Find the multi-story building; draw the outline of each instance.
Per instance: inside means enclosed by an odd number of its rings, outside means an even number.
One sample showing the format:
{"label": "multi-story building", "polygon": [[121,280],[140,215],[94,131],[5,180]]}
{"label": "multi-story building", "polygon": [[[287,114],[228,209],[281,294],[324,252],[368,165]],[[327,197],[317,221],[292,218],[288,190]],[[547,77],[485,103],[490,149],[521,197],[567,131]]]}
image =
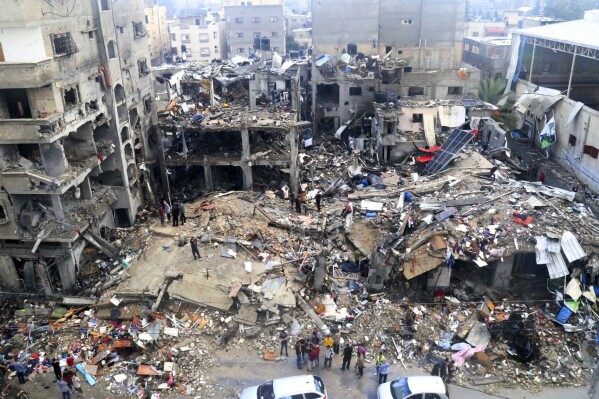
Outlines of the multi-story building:
{"label": "multi-story building", "polygon": [[299,14],[287,13],[285,16],[285,26],[287,35],[291,35],[295,29],[302,29],[311,27],[311,14]]}
{"label": "multi-story building", "polygon": [[118,1],[102,0],[84,0],[73,2],[50,2],[42,0],[24,0],[3,8],[0,18],[0,175],[2,190],[0,198],[0,284],[5,289],[55,294],[76,289],[81,253],[91,243],[109,255],[114,255],[110,245],[101,237],[110,228],[132,224],[143,201],[152,197],[151,181],[160,179],[155,160],[160,154],[152,152],[159,137],[155,124],[156,119],[143,0]]}
{"label": "multi-story building", "polygon": [[292,36],[293,38],[301,47],[306,48],[310,47],[312,44],[312,28],[300,28],[292,31]]}
{"label": "multi-story building", "polygon": [[500,80],[505,78],[509,61],[509,57],[511,46],[511,38],[503,37],[488,37],[484,38],[470,37],[464,37],[463,62],[473,66],[479,69],[481,78],[486,79],[493,79]]}
{"label": "multi-story building", "polygon": [[191,10],[181,11],[179,16],[169,25],[169,29],[171,48],[171,55],[180,57],[181,59],[189,61],[198,61],[208,63],[215,59],[224,58],[226,43],[225,22],[218,11],[197,10]]}
{"label": "multi-story building", "polygon": [[167,12],[166,7],[157,5],[155,0],[153,5],[145,8],[145,21],[149,44],[150,57],[153,65],[161,65],[164,61],[164,57],[170,50],[169,40],[167,26]]}
{"label": "multi-story building", "polygon": [[409,97],[414,100],[453,99],[477,96],[480,73],[475,68],[462,64],[465,0],[448,1],[436,0],[424,0],[420,2],[390,2],[381,0],[351,1],[312,1],[312,36],[315,58],[312,75],[315,130],[336,131],[344,122],[374,111],[372,104],[377,95],[396,99]]}
{"label": "multi-story building", "polygon": [[224,10],[227,23],[227,55],[229,59],[236,55],[247,56],[255,52],[254,37],[260,37],[262,45],[260,50],[276,52],[283,55],[286,51],[285,43],[284,8],[282,0],[262,0],[246,1],[233,0],[224,2]]}
{"label": "multi-story building", "polygon": [[484,20],[478,20],[474,21],[466,21],[464,29],[464,37],[484,38],[485,37],[496,37],[507,36],[509,32],[508,28],[506,26],[506,22],[502,21]]}

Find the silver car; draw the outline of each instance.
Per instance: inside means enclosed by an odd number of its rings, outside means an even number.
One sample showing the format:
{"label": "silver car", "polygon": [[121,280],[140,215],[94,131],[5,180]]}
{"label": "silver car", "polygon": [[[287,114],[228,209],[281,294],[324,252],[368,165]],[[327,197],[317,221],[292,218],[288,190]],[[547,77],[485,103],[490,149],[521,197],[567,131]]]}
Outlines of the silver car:
{"label": "silver car", "polygon": [[240,394],[239,399],[327,399],[327,393],[323,381],[320,377],[312,375],[301,375],[276,379],[268,381],[261,385],[251,387],[244,390]]}
{"label": "silver car", "polygon": [[447,387],[441,378],[437,376],[415,376],[401,378],[379,385],[377,392],[377,399],[449,399]]}

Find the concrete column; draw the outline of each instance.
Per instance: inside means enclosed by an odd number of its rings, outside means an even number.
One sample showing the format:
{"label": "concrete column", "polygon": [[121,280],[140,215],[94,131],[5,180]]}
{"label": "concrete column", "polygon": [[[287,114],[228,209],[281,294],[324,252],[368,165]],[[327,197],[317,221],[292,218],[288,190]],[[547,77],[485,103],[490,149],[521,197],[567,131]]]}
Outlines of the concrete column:
{"label": "concrete column", "polygon": [[21,290],[21,285],[19,281],[19,277],[14,264],[12,257],[5,255],[0,255],[0,285],[6,289],[11,290]]}
{"label": "concrete column", "polygon": [[41,284],[46,295],[53,295],[54,293],[48,274],[46,267],[46,263],[40,260],[35,266],[36,273],[36,277],[39,278]]}
{"label": "concrete column", "polygon": [[39,146],[44,168],[45,173],[53,177],[57,177],[63,174],[67,169],[68,165],[63,146],[57,141],[47,144],[40,144]]}
{"label": "concrete column", "polygon": [[241,167],[243,175],[243,186],[244,190],[251,190],[253,187],[253,182],[252,167],[248,165],[241,166]]}
{"label": "concrete column", "polygon": [[91,184],[89,180],[89,177],[86,177],[79,187],[81,191],[81,195],[83,199],[91,199],[93,195],[91,187]]}
{"label": "concrete column", "polygon": [[58,262],[57,267],[60,277],[62,285],[63,290],[71,290],[74,285],[76,273],[76,261],[73,254],[72,249],[69,244],[63,244],[63,248],[64,246],[68,252],[65,257]]}
{"label": "concrete column", "polygon": [[254,111],[257,109],[256,94],[258,92],[257,87],[259,83],[259,79],[250,79],[249,82],[249,101],[250,111]]}
{"label": "concrete column", "polygon": [[204,161],[204,171],[206,190],[208,192],[214,192],[213,185],[211,169],[211,165],[207,160],[205,156]]}
{"label": "concrete column", "polygon": [[290,146],[290,161],[289,165],[290,173],[290,183],[291,187],[295,193],[299,193],[299,172],[297,160],[298,156],[298,144],[297,142],[299,129],[311,126],[311,122],[304,121],[302,122],[297,122],[293,128],[291,128],[288,134]]}
{"label": "concrete column", "polygon": [[52,209],[57,219],[62,220],[64,219],[64,212],[61,201],[60,195],[50,195],[52,202]]}
{"label": "concrete column", "polygon": [[241,159],[242,161],[246,161],[250,159],[251,152],[250,145],[249,134],[249,130],[246,128],[242,128],[241,131],[242,151],[242,155]]}

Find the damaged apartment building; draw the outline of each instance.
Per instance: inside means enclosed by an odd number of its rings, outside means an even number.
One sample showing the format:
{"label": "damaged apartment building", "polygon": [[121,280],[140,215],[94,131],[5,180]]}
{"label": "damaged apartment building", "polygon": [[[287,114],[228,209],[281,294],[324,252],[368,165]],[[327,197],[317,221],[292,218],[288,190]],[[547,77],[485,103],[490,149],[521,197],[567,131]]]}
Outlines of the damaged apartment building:
{"label": "damaged apartment building", "polygon": [[157,136],[155,132],[156,113],[154,108],[147,37],[144,25],[143,0],[113,2],[108,0],[62,1],[25,0],[4,8],[0,20],[0,175],[2,190],[0,194],[0,284],[3,290],[36,292],[48,295],[71,292],[79,287],[79,270],[86,260],[86,247],[94,246],[108,256],[114,255],[114,249],[104,237],[107,229],[131,225],[141,204],[152,197],[151,174],[157,164],[151,151]]}
{"label": "damaged apartment building", "polygon": [[[397,3],[378,0],[344,2],[332,1],[312,3],[312,38],[314,45],[314,61],[312,67],[314,132],[332,133],[345,126],[359,126],[362,131],[370,131],[369,121],[374,112],[373,102],[395,101],[399,99],[420,100],[477,98],[480,73],[475,67],[462,63],[462,43],[464,28],[465,0],[446,2],[438,0],[425,0],[415,3],[405,2]],[[332,21],[330,15],[336,15]]]}
{"label": "damaged apartment building", "polygon": [[163,134],[164,162],[171,191],[186,198],[194,198],[203,193],[217,190],[258,189],[274,184],[286,183],[296,188],[298,175],[297,162],[299,140],[305,136],[308,123],[298,123],[300,116],[306,114],[305,92],[308,80],[308,69],[302,61],[283,61],[276,53],[272,61],[260,61],[253,63],[247,59],[242,67],[233,62],[215,63],[206,67],[156,71],[158,80],[157,91],[166,108],[163,112],[159,112],[160,124]]}
{"label": "damaged apartment building", "polygon": [[599,47],[596,38],[599,33],[599,10],[588,10],[582,19],[517,30],[513,33],[510,62],[508,70],[508,86],[520,97],[516,104],[516,115],[520,115],[519,128],[515,134],[519,140],[531,141],[561,166],[573,172],[580,183],[594,192],[599,191],[599,136],[597,132],[599,124]]}

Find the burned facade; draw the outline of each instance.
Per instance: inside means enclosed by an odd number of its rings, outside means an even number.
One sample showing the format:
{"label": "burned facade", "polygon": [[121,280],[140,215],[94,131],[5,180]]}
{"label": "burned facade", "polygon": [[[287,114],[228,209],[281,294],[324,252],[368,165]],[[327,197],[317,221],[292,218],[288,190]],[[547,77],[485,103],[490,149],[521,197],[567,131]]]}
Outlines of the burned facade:
{"label": "burned facade", "polygon": [[[431,0],[418,3],[402,3],[398,5],[382,1],[356,2],[312,2],[313,19],[312,38],[314,43],[313,82],[313,111],[316,131],[333,132],[347,121],[366,112],[372,114],[372,103],[375,97],[389,97],[393,102],[396,98],[419,100],[473,98],[478,92],[479,70],[462,62],[462,40],[464,28],[464,1],[446,2]],[[332,22],[329,16],[333,14],[338,15]]]}
{"label": "burned facade", "polygon": [[2,182],[0,240],[2,254],[0,258],[0,284],[5,289],[53,294],[76,289],[83,249],[92,243],[109,256],[114,255],[114,249],[102,236],[105,229],[133,224],[140,205],[152,195],[150,180],[155,154],[151,149],[153,125],[156,121],[149,70],[150,62],[144,24],[143,1],[114,2],[97,0],[68,3],[30,0],[5,8],[0,18],[0,174]]}

